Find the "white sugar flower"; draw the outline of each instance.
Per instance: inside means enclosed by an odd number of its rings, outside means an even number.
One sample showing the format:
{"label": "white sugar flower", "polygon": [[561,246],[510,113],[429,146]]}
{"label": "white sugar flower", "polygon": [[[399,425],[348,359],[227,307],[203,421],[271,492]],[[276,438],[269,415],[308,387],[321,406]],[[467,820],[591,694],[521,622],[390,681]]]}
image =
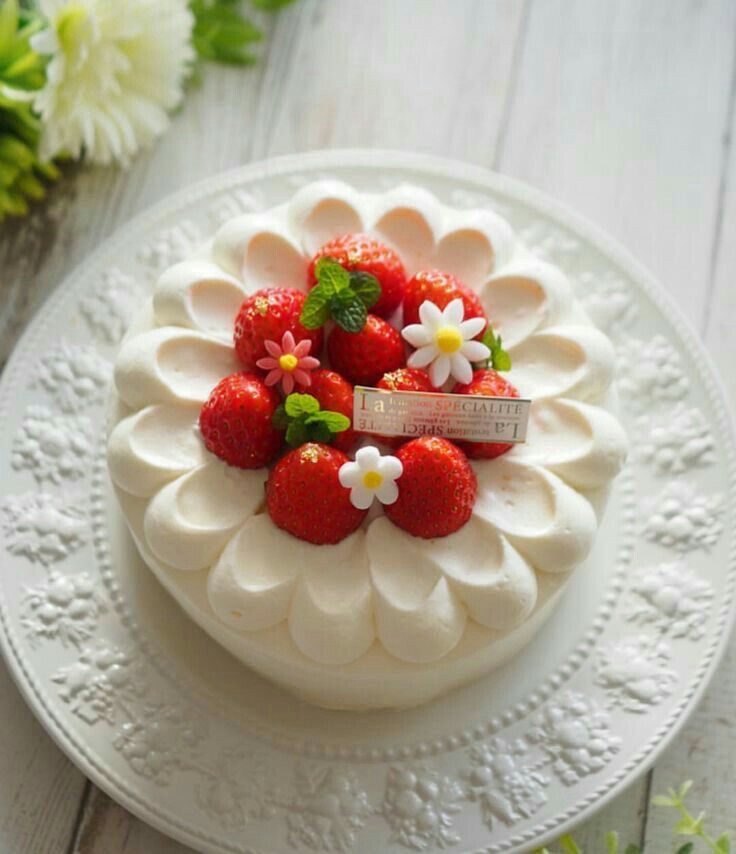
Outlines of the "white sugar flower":
{"label": "white sugar flower", "polygon": [[408,367],[421,368],[430,365],[429,371],[430,379],[435,387],[441,387],[451,374],[459,383],[470,383],[473,375],[472,362],[481,361],[490,357],[490,350],[485,344],[472,339],[481,332],[486,323],[485,318],[477,317],[464,320],[464,307],[462,299],[453,299],[442,311],[430,300],[424,300],[419,309],[420,323],[406,326],[401,335],[413,346],[417,348],[407,361]]}
{"label": "white sugar flower", "polygon": [[101,164],[117,161],[124,163],[166,129],[169,122],[168,113],[181,101],[188,63],[195,57],[191,41],[193,18],[186,0],[40,0],[40,9],[49,26],[32,38],[32,46],[39,53],[50,57],[46,82],[33,101],[42,121],[41,153],[45,159],[62,153],[78,157],[84,152],[90,161]]}
{"label": "white sugar flower", "polygon": [[375,446],[366,446],[357,451],[354,462],[343,463],[339,471],[339,480],[342,486],[351,490],[350,501],[358,509],[369,509],[375,497],[383,504],[392,504],[397,500],[399,492],[395,480],[401,476],[403,469],[401,461],[396,457],[389,455],[382,456]]}

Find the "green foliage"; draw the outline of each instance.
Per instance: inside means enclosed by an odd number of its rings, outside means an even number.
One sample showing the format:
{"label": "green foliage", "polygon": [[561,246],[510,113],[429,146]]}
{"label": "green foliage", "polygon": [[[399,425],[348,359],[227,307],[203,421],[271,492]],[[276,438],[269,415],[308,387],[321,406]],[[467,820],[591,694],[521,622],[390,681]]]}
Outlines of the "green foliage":
{"label": "green foliage", "polygon": [[[263,39],[263,32],[255,23],[240,12],[240,0],[190,0],[190,7],[195,19],[193,34],[193,45],[199,57],[204,60],[234,65],[249,65],[256,61],[256,56],[251,51],[251,46]],[[252,0],[253,5],[262,10],[274,12],[294,0]]]}
{"label": "green foliage", "polygon": [[501,336],[496,336],[489,322],[481,340],[486,345],[490,351],[490,357],[482,367],[491,367],[497,371],[509,371],[511,368],[511,358],[507,351],[503,348]]}
{"label": "green foliage", "polygon": [[[670,788],[665,795],[656,796],[652,800],[652,805],[676,810],[678,819],[673,830],[675,836],[693,837],[701,841],[703,848],[716,854],[731,854],[730,833],[724,832],[716,840],[705,831],[705,820],[706,816],[703,811],[694,817],[687,808],[684,801],[692,785],[692,781],[686,781],[678,789]],[[569,833],[558,840],[559,851],[563,854],[598,854],[595,852],[584,852]],[[606,854],[620,854],[619,835],[610,831],[605,838]],[[691,840],[673,850],[677,854],[694,854],[697,850],[695,841]],[[624,850],[624,854],[644,854],[644,850],[632,842]],[[557,854],[550,849],[546,847],[534,850],[534,854]]]}
{"label": "green foliage", "polygon": [[347,430],[350,426],[350,419],[340,413],[321,409],[318,400],[311,395],[294,392],[286,397],[285,402],[277,407],[272,418],[272,425],[279,430],[285,430],[285,441],[293,447],[312,441],[330,444],[337,433]]}
{"label": "green foliage", "polygon": [[317,285],[310,290],[301,313],[300,322],[306,328],[312,329],[320,327],[330,319],[346,331],[352,333],[360,332],[364,328],[367,318],[368,310],[380,299],[381,289],[378,280],[373,276],[364,272],[347,270],[331,258],[320,258],[315,267]]}
{"label": "green foliage", "polygon": [[59,175],[57,167],[51,163],[41,161],[38,155],[40,124],[31,107],[33,92],[43,86],[45,79],[45,62],[30,46],[30,38],[43,27],[43,22],[35,13],[19,8],[17,0],[3,0],[0,4],[0,222],[8,215],[25,215],[28,211],[28,201],[42,198],[45,193],[44,180],[55,180]]}

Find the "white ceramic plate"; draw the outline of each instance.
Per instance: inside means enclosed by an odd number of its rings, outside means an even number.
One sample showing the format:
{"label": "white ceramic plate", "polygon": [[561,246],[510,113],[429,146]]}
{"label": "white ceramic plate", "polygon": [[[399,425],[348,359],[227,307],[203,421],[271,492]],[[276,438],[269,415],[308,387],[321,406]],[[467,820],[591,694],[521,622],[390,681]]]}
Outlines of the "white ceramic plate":
{"label": "white ceramic plate", "polygon": [[[549,200],[513,181],[472,167],[413,155],[369,151],[316,153],[255,164],[182,191],[129,224],[65,281],[31,324],[5,371],[0,392],[0,473],[5,493],[0,502],[3,566],[0,576],[0,636],[7,661],[31,707],[62,748],[96,784],[145,820],[199,850],[218,852],[355,851],[518,852],[551,839],[590,814],[644,770],[679,729],[707,684],[728,636],[736,575],[736,480],[733,433],[722,392],[703,348],[650,276],[604,235]],[[116,344],[138,302],[159,271],[180,258],[228,217],[283,202],[303,183],[329,175],[369,190],[416,182],[457,207],[490,206],[509,219],[533,250],[566,270],[591,313],[619,347],[619,390],[633,445],[632,458],[617,484],[594,551],[593,571],[577,573],[557,612],[532,644],[510,664],[488,678],[416,711],[359,714],[328,712],[301,704],[247,671],[183,616],[138,559],[108,485],[103,452],[105,401]]]}

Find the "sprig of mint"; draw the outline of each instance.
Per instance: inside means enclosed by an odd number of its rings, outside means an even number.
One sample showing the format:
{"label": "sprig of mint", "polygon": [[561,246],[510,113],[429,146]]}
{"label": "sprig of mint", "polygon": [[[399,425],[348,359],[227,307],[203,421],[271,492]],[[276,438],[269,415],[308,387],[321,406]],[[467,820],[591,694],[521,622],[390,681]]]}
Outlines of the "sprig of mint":
{"label": "sprig of mint", "polygon": [[[677,790],[669,788],[666,795],[653,797],[652,804],[659,807],[668,807],[674,809],[680,817],[673,831],[674,835],[700,839],[706,848],[714,854],[731,854],[730,834],[726,831],[716,838],[706,833],[704,825],[706,816],[703,811],[695,818],[689,811],[685,804],[684,800],[692,785],[692,781],[686,781]],[[633,842],[621,850],[619,840],[619,834],[612,831],[605,836],[607,854],[644,854],[644,849]],[[565,854],[587,854],[569,833],[558,840],[559,851]],[[696,847],[692,840],[675,849],[675,854],[694,854]],[[534,849],[533,854],[555,854],[548,847]]]}
{"label": "sprig of mint", "polygon": [[330,319],[347,332],[352,333],[360,332],[365,325],[369,308],[376,304],[381,295],[381,288],[377,279],[372,275],[359,271],[348,271],[333,259],[326,257],[319,259],[315,267],[316,286],[311,289],[305,301],[299,321],[305,328],[314,329],[322,326]]}
{"label": "sprig of mint", "polygon": [[321,409],[318,400],[312,395],[300,393],[292,393],[277,408],[272,418],[272,424],[277,430],[286,430],[285,441],[293,447],[312,441],[330,444],[337,433],[347,430],[350,426],[350,419],[341,413]]}
{"label": "sprig of mint", "polygon": [[490,356],[480,367],[491,367],[497,371],[509,371],[511,368],[511,359],[509,354],[503,347],[501,335],[496,335],[489,323],[484,334],[480,341],[487,346],[490,352]]}

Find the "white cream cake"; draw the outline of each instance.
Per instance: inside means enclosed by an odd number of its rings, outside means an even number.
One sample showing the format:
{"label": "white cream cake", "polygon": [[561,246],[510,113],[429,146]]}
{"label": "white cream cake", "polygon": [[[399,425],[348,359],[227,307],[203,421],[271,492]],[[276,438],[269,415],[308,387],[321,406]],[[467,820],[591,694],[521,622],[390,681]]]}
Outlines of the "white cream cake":
{"label": "white cream cake", "polygon": [[[126,337],[117,358],[108,448],[109,469],[125,519],[144,561],[190,617],[244,664],[308,701],[326,707],[350,709],[415,706],[479,676],[509,660],[533,637],[551,612],[570,575],[591,551],[609,487],[625,460],[627,441],[610,403],[615,352],[606,336],[591,324],[562,270],[532,257],[503,219],[488,210],[455,210],[418,187],[404,186],[387,192],[365,193],[339,182],[323,181],[304,186],[286,205],[232,219],[194,257],[165,271]],[[475,291],[512,359],[508,380],[532,403],[527,441],[497,459],[472,459],[478,492],[469,521],[449,536],[423,540],[396,526],[375,504],[359,528],[335,545],[313,545],[275,526],[266,509],[264,491],[269,468],[245,469],[227,465],[206,449],[199,428],[199,412],[220,379],[242,369],[233,346],[233,323],[243,299],[263,287],[287,286],[306,291],[309,261],[323,244],[340,234],[373,234],[397,251],[409,275],[430,268],[452,273]]]}

